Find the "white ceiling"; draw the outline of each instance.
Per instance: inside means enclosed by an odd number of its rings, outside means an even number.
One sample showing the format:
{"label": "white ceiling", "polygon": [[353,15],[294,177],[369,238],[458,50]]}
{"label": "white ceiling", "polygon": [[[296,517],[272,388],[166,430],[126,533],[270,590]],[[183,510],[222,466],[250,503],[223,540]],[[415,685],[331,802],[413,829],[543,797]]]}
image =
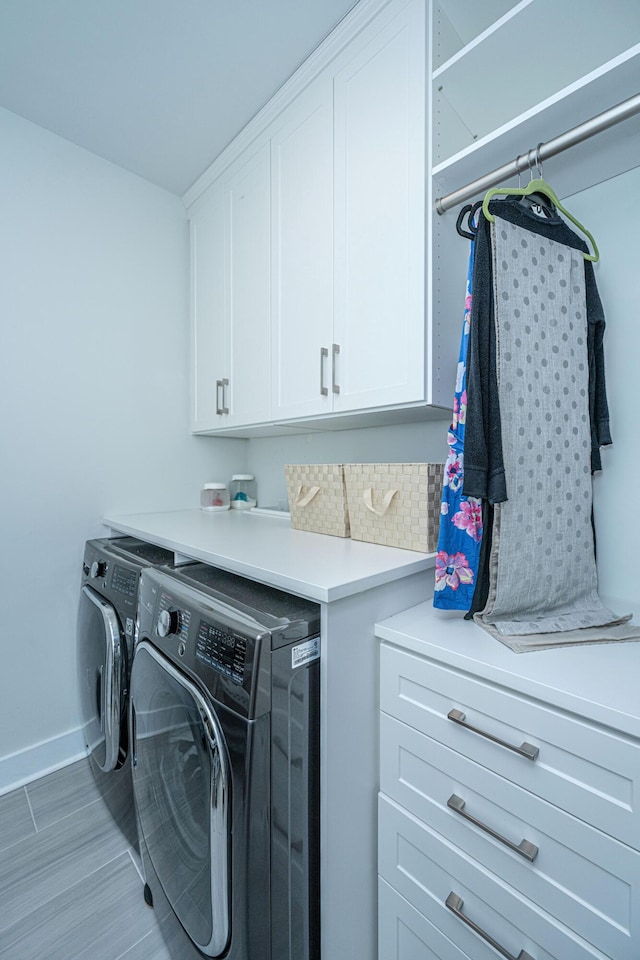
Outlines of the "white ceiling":
{"label": "white ceiling", "polygon": [[0,105],[98,155],[180,196],[353,6],[356,0],[0,0]]}

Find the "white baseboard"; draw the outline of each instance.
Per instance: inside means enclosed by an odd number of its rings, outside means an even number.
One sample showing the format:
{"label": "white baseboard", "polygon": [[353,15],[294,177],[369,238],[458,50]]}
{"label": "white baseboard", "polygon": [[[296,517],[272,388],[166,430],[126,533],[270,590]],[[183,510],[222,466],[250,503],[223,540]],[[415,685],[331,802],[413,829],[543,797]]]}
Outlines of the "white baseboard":
{"label": "white baseboard", "polygon": [[77,728],[46,741],[33,745],[15,753],[0,758],[0,796],[87,756],[87,752],[81,727]]}

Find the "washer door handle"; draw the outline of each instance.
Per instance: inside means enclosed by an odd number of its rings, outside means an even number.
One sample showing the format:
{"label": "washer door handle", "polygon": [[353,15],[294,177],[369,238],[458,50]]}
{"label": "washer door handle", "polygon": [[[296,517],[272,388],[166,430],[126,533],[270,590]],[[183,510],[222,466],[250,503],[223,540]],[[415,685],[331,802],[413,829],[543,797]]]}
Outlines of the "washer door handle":
{"label": "washer door handle", "polygon": [[99,611],[102,621],[105,645],[104,652],[104,663],[100,665],[97,686],[100,703],[98,710],[98,719],[105,743],[105,758],[101,768],[105,773],[116,769],[119,758],[121,723],[120,725],[122,692],[121,684],[123,657],[123,646],[118,618],[113,607],[91,588],[85,584],[82,588],[82,593]]}

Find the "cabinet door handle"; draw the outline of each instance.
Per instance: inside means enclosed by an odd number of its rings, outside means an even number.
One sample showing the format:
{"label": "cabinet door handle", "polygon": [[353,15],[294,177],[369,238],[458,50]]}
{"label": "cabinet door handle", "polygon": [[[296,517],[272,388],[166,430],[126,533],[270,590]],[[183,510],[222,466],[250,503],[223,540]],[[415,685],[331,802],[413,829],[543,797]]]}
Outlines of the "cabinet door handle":
{"label": "cabinet door handle", "polygon": [[332,391],[335,395],[340,393],[340,387],[336,380],[336,357],[340,352],[340,348],[339,344],[334,343],[332,346]]}
{"label": "cabinet door handle", "polygon": [[320,394],[323,396],[328,396],[328,388],[324,384],[324,362],[328,357],[329,353],[328,348],[322,347],[320,353],[321,357],[320,360]]}
{"label": "cabinet door handle", "polygon": [[455,916],[471,929],[482,939],[495,949],[502,956],[508,960],[534,960],[523,948],[516,957],[510,953],[473,921],[463,914],[462,910],[463,904],[463,900],[456,894],[452,890],[449,894],[445,902],[446,907],[453,912]]}
{"label": "cabinet door handle", "polygon": [[507,742],[465,722],[465,714],[457,709],[451,709],[447,715],[448,719],[479,735],[496,743],[532,761],[536,759],[539,753],[539,748],[528,743],[524,742],[519,746],[514,745]]}
{"label": "cabinet door handle", "polygon": [[453,793],[447,801],[447,806],[468,821],[487,833],[500,842],[532,863],[538,854],[538,847],[524,838],[518,845],[514,843],[465,811],[465,801]]}
{"label": "cabinet door handle", "polygon": [[216,413],[221,415],[230,413],[228,407],[224,407],[225,399],[225,386],[229,386],[229,380],[225,378],[221,380],[216,380]]}

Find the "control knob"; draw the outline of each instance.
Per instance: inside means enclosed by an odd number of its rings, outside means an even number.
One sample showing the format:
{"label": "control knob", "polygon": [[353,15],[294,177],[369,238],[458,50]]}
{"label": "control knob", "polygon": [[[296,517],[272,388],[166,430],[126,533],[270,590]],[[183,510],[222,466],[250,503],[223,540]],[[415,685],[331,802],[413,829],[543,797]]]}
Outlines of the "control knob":
{"label": "control knob", "polygon": [[107,571],[107,563],[103,561],[94,560],[91,565],[89,572],[91,578],[95,579],[103,577]]}
{"label": "control knob", "polygon": [[160,637],[165,637],[169,635],[177,633],[179,628],[179,611],[166,609],[161,611],[158,617],[156,628],[157,632]]}

